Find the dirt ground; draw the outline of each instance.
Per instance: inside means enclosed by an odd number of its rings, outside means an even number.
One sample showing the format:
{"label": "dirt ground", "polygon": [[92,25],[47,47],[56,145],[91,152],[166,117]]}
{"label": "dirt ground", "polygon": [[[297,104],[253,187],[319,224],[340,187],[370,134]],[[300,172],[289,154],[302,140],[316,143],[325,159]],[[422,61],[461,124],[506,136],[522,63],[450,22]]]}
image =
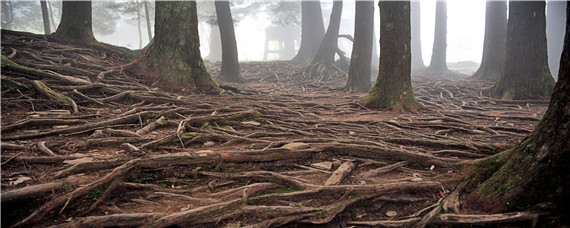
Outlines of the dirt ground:
{"label": "dirt ground", "polygon": [[[413,112],[399,112],[367,109],[358,103],[366,94],[343,91],[346,77],[324,82],[296,82],[290,76],[303,65],[286,62],[242,62],[241,67],[245,83],[221,83],[226,92],[213,96],[178,90],[166,91],[126,73],[120,66],[129,62],[136,53],[101,46],[81,47],[47,36],[2,31],[2,88],[1,92],[2,150],[1,158],[2,226],[47,227],[139,226],[222,227],[309,227],[314,226],[345,227],[407,225],[415,223],[449,197],[464,165],[512,147],[529,134],[545,112],[549,101],[526,100],[522,101],[497,100],[487,95],[491,82],[474,80],[462,75],[451,77],[426,76],[416,71],[412,77],[414,96],[427,108]],[[41,92],[37,87],[39,80],[53,91],[71,98],[75,104],[62,102],[57,95]],[[206,62],[208,69],[216,77],[219,63]],[[431,224],[446,224],[441,216]]]}

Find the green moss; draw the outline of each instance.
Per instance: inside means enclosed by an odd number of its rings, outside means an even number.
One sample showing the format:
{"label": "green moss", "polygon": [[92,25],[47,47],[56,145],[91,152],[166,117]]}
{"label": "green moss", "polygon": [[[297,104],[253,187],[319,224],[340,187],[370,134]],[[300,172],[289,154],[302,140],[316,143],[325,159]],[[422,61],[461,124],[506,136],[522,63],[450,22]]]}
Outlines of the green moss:
{"label": "green moss", "polygon": [[77,187],[75,183],[69,182],[66,181],[65,183],[64,181],[58,189],[60,192],[64,193],[75,190]]}
{"label": "green moss", "polygon": [[95,189],[91,191],[88,194],[89,199],[93,200],[91,201],[96,201],[102,196],[104,192],[102,190],[98,189]]}

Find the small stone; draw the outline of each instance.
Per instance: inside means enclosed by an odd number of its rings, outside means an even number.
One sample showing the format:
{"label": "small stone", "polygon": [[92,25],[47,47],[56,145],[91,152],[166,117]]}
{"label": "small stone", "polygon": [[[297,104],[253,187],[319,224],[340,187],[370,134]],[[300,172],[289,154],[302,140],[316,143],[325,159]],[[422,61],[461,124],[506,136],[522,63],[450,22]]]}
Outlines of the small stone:
{"label": "small stone", "polygon": [[111,113],[118,114],[119,114],[123,112],[121,109],[115,109],[111,111],[113,112]]}
{"label": "small stone", "polygon": [[216,143],[212,141],[208,141],[204,143],[205,148],[206,147],[210,147],[215,145]]}
{"label": "small stone", "polygon": [[430,171],[433,171],[435,167],[433,164],[430,168]]}
{"label": "small stone", "polygon": [[289,143],[285,145],[284,144],[281,148],[292,150],[299,149],[307,149],[311,146],[305,143],[299,142],[295,142],[293,143]]}
{"label": "small stone", "polygon": [[366,182],[364,181],[360,181],[360,185],[366,185]]}
{"label": "small stone", "polygon": [[240,123],[242,123],[242,124],[254,126],[260,126],[261,124],[261,123],[254,121],[245,121]]}
{"label": "small stone", "polygon": [[331,162],[320,162],[318,163],[314,163],[310,165],[311,167],[323,170],[331,170],[332,168],[333,163]]}
{"label": "small stone", "polygon": [[350,136],[351,135],[355,135],[356,133],[357,132],[349,131]]}
{"label": "small stone", "polygon": [[423,181],[423,179],[418,177],[414,177],[410,179],[412,182],[418,182]]}
{"label": "small stone", "polygon": [[386,216],[391,217],[393,217],[397,215],[398,213],[395,211],[388,211],[384,214],[386,214]]}

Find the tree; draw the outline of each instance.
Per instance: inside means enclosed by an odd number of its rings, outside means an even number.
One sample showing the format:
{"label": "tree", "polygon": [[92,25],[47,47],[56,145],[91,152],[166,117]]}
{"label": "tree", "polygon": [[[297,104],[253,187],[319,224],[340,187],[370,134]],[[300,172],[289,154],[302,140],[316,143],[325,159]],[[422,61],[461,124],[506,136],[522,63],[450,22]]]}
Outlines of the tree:
{"label": "tree", "polygon": [[240,82],[244,80],[240,75],[239,69],[239,65],[237,47],[234,30],[233,21],[230,8],[229,1],[215,1],[215,6],[217,17],[218,24],[220,31],[222,50],[222,61],[220,73],[219,78],[225,81],[234,82]]}
{"label": "tree", "polygon": [[545,1],[539,1],[525,2],[511,1],[509,4],[509,17],[507,29],[506,55],[505,57],[504,76],[493,86],[492,91],[493,96],[499,97],[505,99],[548,99],[550,96],[555,83],[548,68],[545,23]]}
{"label": "tree", "polygon": [[147,51],[144,56],[130,66],[128,70],[135,72],[154,83],[159,82],[166,86],[173,87],[184,87],[193,89],[210,94],[218,94],[220,91],[219,85],[214,81],[206,69],[200,54],[196,2],[192,1],[157,1],[155,11],[156,18],[155,27],[155,36]]}
{"label": "tree", "polygon": [[301,41],[299,49],[296,56],[291,61],[298,62],[308,62],[317,52],[323,39],[325,33],[322,14],[321,8],[320,1],[302,1],[302,5],[301,9],[302,13],[302,18]]}
{"label": "tree", "polygon": [[411,1],[411,40],[412,58],[411,65],[412,69],[421,69],[426,68],[422,57],[421,40],[421,18],[420,1]]}
{"label": "tree", "polygon": [[478,70],[474,73],[472,77],[496,81],[502,76],[505,59],[506,43],[507,19],[506,15],[507,9],[506,1],[490,1],[488,0],[486,4],[485,29],[485,33],[483,49],[483,54],[481,64]]}
{"label": "tree", "polygon": [[344,90],[366,92],[370,90],[371,63],[371,59],[373,50],[374,22],[374,1],[357,1],[355,8],[355,25],[354,38],[349,70],[347,83]]}
{"label": "tree", "polygon": [[331,77],[337,74],[339,70],[334,66],[335,62],[334,58],[335,54],[338,49],[338,37],[343,3],[342,0],[335,0],[333,4],[332,12],[331,12],[329,25],[323,39],[317,52],[313,57],[308,65],[296,73],[300,76],[300,80],[306,80],[315,79],[319,81],[323,80],[326,77]]}
{"label": "tree", "polygon": [[13,18],[14,18],[12,5],[11,1],[1,1],[1,12],[2,10],[1,19],[1,28],[4,29],[11,30],[12,28],[11,23],[13,22]]}
{"label": "tree", "polygon": [[48,9],[46,1],[40,1],[41,8],[43,21],[44,29],[45,34],[51,34],[51,30],[50,26]]}
{"label": "tree", "polygon": [[149,5],[148,1],[144,0],[143,2],[144,4],[145,16],[147,28],[148,35],[149,41],[149,43],[152,39],[152,35],[151,22],[149,9]]}
{"label": "tree", "polygon": [[562,49],[564,39],[565,17],[565,12],[567,1],[558,1],[548,0],[546,7],[546,25],[547,37],[548,57],[549,67],[553,76],[554,76],[555,80],[558,78],[558,72],[560,60],[560,56]]}
{"label": "tree", "polygon": [[[568,224],[570,220],[569,214],[570,184],[568,177],[570,170],[570,139],[570,92],[570,27],[567,23],[563,52],[560,63],[559,78],[551,98],[549,106],[544,116],[527,138],[515,147],[511,149],[495,155],[471,165],[469,170],[473,172],[459,187],[467,196],[464,206],[492,213],[519,210],[533,210],[539,213],[549,210],[554,214],[562,215],[561,224]],[[541,10],[540,3],[532,2],[516,2],[510,1],[510,9],[514,20],[520,20],[515,14],[522,13],[520,8],[533,7],[538,16]],[[567,21],[570,20],[570,8],[567,8]],[[539,31],[526,28],[527,34]],[[526,11],[527,17],[532,18],[533,13]]]}
{"label": "tree", "polygon": [[435,23],[434,40],[432,52],[432,56],[430,64],[428,70],[432,72],[444,72],[448,70],[446,63],[446,47],[447,25],[447,4],[446,0],[442,0],[436,2],[436,16]]}
{"label": "tree", "polygon": [[410,44],[411,40],[410,21],[410,1],[379,1],[380,13],[380,63],[378,77],[375,84],[367,96],[361,103],[366,107],[373,108],[399,110],[414,110],[424,107],[414,99],[411,83],[411,55]]}
{"label": "tree", "polygon": [[69,38],[74,40],[83,42],[88,43],[95,43],[97,42],[93,35],[92,28],[92,10],[91,1],[63,1],[62,10],[62,14],[61,21],[54,35],[60,37]]}

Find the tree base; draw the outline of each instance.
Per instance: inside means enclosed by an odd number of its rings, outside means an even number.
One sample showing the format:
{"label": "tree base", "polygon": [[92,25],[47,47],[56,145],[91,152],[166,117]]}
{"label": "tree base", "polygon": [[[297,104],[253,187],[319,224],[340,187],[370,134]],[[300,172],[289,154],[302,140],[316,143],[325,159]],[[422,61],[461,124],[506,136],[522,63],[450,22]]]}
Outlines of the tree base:
{"label": "tree base", "polygon": [[333,64],[331,65],[318,62],[304,67],[293,75],[294,79],[300,81],[310,81],[310,80],[319,82],[328,80],[336,78],[347,78],[347,73],[335,65]]}

